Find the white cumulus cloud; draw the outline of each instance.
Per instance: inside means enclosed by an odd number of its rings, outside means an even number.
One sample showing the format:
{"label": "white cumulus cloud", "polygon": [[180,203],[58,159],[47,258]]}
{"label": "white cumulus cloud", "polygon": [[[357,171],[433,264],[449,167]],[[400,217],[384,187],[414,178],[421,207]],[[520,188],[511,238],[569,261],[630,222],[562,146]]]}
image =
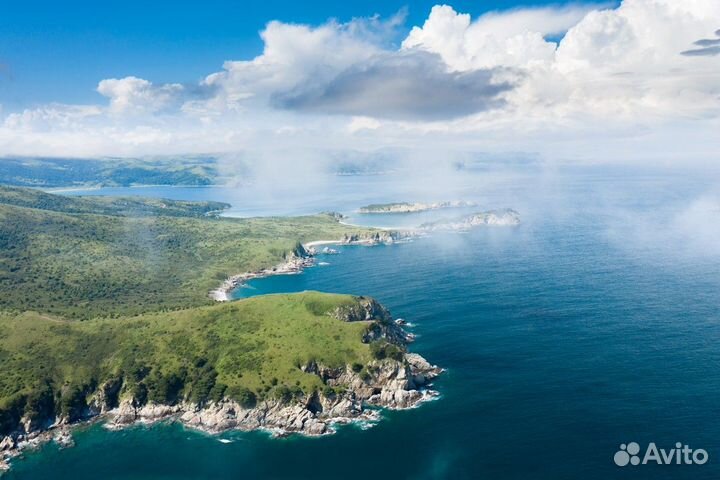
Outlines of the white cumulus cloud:
{"label": "white cumulus cloud", "polygon": [[402,14],[385,21],[376,17],[304,26],[271,20],[261,34],[264,50],[254,58],[230,60],[196,84],[157,84],[134,76],[101,80],[96,90],[108,100],[98,105],[47,105],[16,112],[5,112],[0,128],[0,150],[7,153],[50,154],[83,153],[116,154],[118,149],[136,154],[233,151],[274,146],[346,149],[407,147],[421,150],[444,145],[457,150],[524,151],[550,158],[592,159],[656,157],[712,160],[719,148],[720,106],[720,0],[624,0],[617,6],[578,4],[494,11],[474,18],[447,5],[434,6],[422,24],[406,29]]}
{"label": "white cumulus cloud", "polygon": [[150,113],[164,109],[175,103],[184,91],[184,87],[180,84],[153,85],[150,81],[132,76],[119,79],[105,79],[99,82],[97,92],[109,99],[109,111],[115,113]]}

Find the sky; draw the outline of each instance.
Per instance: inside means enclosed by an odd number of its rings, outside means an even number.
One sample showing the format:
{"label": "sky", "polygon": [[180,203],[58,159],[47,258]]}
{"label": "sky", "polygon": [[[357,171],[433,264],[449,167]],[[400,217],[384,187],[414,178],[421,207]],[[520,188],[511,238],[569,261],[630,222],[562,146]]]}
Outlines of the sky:
{"label": "sky", "polygon": [[[70,9],[65,2],[46,1],[4,2],[0,19],[0,62],[3,66],[0,94],[6,109],[34,106],[44,102],[88,102],[101,100],[95,90],[99,79],[132,75],[156,82],[195,82],[219,68],[225,60],[253,57],[262,52],[263,44],[259,34],[270,20],[318,25],[332,18],[344,23],[356,17],[391,16],[404,8],[407,12],[406,32],[414,24],[422,23],[435,2],[431,0],[414,2],[353,0],[341,2],[327,0],[302,2],[279,0],[266,0],[247,7],[247,2],[212,0],[197,3],[194,7],[179,5],[177,1],[96,1],[74,0]],[[513,7],[515,2],[508,0],[490,1],[464,1],[454,4],[463,11],[476,15],[495,9]],[[542,4],[530,0],[523,5]]]}
{"label": "sky", "polygon": [[0,156],[68,156],[77,157],[200,154],[246,155],[268,159],[300,153],[309,157],[349,152],[371,156],[386,150],[430,162],[441,155],[464,159],[474,155],[502,159],[519,157],[566,162],[612,162],[703,165],[716,163],[720,142],[720,3],[716,0],[635,0],[563,3],[466,0],[443,4],[431,1],[401,2],[387,1],[239,2],[208,0],[189,6],[175,2],[72,2],[72,8],[57,2],[6,2],[0,16]]}

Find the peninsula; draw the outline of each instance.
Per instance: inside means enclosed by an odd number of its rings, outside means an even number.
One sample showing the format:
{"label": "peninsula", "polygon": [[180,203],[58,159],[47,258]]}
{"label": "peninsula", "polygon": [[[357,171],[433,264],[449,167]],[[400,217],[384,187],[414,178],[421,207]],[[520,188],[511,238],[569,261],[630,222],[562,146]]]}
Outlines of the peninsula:
{"label": "peninsula", "polygon": [[129,199],[63,197],[25,188],[0,187],[0,440],[0,469],[23,450],[53,438],[60,443],[70,442],[69,426],[98,418],[111,427],[170,419],[204,431],[267,429],[280,434],[296,432],[309,435],[333,433],[336,423],[376,419],[378,413],[366,407],[409,408],[434,396],[430,383],[442,370],[407,349],[412,337],[372,298],[314,292],[268,296],[218,304],[207,293],[238,272],[274,272],[273,266],[309,257],[313,240],[329,239],[368,244],[389,242],[406,234],[340,224],[336,215],[326,214],[292,218],[221,219],[213,214],[222,204]]}
{"label": "peninsula", "polygon": [[437,394],[426,387],[441,371],[418,355],[406,352],[411,336],[395,323],[387,310],[371,298],[309,292],[298,294],[265,296],[221,305],[119,319],[98,319],[81,322],[60,320],[33,313],[0,316],[3,332],[0,349],[4,354],[0,412],[0,452],[8,459],[23,449],[54,438],[66,442],[69,425],[102,417],[111,428],[173,419],[193,428],[215,433],[233,429],[268,429],[280,434],[296,432],[311,435],[333,433],[335,424],[359,420],[375,420],[378,413],[365,407],[369,405],[390,408],[409,408]]}

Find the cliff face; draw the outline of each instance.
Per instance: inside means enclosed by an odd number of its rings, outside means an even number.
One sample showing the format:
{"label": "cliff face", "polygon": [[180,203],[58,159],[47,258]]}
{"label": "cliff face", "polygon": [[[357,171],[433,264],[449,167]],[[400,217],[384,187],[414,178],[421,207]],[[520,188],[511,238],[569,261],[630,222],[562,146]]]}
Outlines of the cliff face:
{"label": "cliff face", "polygon": [[375,232],[371,232],[358,234],[345,234],[340,244],[363,244],[367,245],[390,244],[396,241],[412,237],[416,234],[409,231],[408,232],[398,231],[379,231]]}
{"label": "cliff face", "polygon": [[410,408],[437,395],[435,391],[428,389],[429,383],[441,373],[442,369],[429,363],[421,355],[405,352],[406,346],[413,337],[394,322],[389,311],[378,302],[368,297],[357,297],[353,303],[335,308],[328,314],[341,321],[350,322],[364,321],[370,322],[362,341],[385,346],[380,357],[359,368],[355,365],[346,365],[340,368],[330,368],[312,361],[300,367],[305,373],[317,375],[327,387],[322,391],[315,391],[290,400],[267,399],[250,408],[230,399],[201,406],[185,403],[172,406],[151,404],[140,406],[131,399],[123,401],[119,407],[108,411],[111,425],[119,427],[137,422],[150,423],[172,417],[191,427],[214,433],[231,429],[250,430],[263,428],[282,434],[297,432],[309,435],[320,435],[334,432],[334,424],[360,420],[377,420],[377,412],[365,408],[369,405],[394,409]]}
{"label": "cliff face", "polygon": [[427,203],[417,202],[412,203],[404,202],[384,204],[369,205],[358,209],[358,213],[369,214],[405,213],[413,213],[439,209],[471,207],[477,205],[473,202],[463,201],[444,201],[442,202]]}
{"label": "cliff face", "polygon": [[344,322],[365,321],[373,320],[381,322],[389,322],[392,318],[389,311],[373,298],[360,296],[352,304],[344,305],[336,308],[329,314],[333,317]]}
{"label": "cliff face", "polygon": [[172,406],[149,404],[137,408],[130,399],[123,401],[118,408],[108,412],[109,426],[120,427],[139,422],[148,423],[173,418],[188,426],[212,433],[217,433],[233,429],[245,430],[268,429],[280,434],[301,433],[308,435],[320,435],[334,432],[334,425],[359,420],[377,420],[377,412],[366,408],[370,405],[395,409],[410,408],[438,394],[433,391],[424,389],[442,370],[430,364],[417,354],[406,354],[402,360],[385,359],[372,362],[361,372],[355,372],[350,365],[340,369],[332,369],[313,363],[303,366],[304,371],[320,376],[328,386],[337,388],[328,390],[332,393],[314,392],[289,402],[273,399],[260,402],[252,408],[244,407],[232,399],[201,406],[184,403]]}
{"label": "cliff face", "polygon": [[133,395],[121,378],[108,379],[77,394],[84,399],[81,407],[59,410],[49,409],[46,416],[22,417],[15,431],[0,439],[0,469],[5,458],[17,455],[22,448],[53,439],[64,445],[71,443],[67,428],[74,424],[102,416],[110,427],[118,428],[139,422],[150,423],[162,420],[175,420],[194,428],[216,433],[231,429],[250,430],[263,428],[282,434],[297,432],[309,435],[332,434],[335,424],[359,420],[376,420],[379,414],[368,406],[399,409],[412,407],[438,394],[429,389],[430,382],[442,372],[419,355],[407,352],[407,346],[413,337],[394,321],[389,311],[374,299],[367,297],[354,297],[324,314],[343,322],[365,322],[366,326],[361,341],[370,346],[372,360],[332,368],[314,361],[298,366],[304,373],[317,376],[322,388],[281,397],[267,396],[256,401],[242,403],[232,398],[196,404],[185,397],[172,404],[158,404]]}
{"label": "cliff face", "polygon": [[[319,376],[328,387],[323,391],[316,391],[291,400],[273,399],[264,400],[251,407],[244,406],[230,398],[200,406],[187,402],[169,405],[150,403],[142,405],[134,398],[126,398],[117,403],[117,397],[107,391],[118,388],[113,384],[107,383],[96,392],[89,408],[75,421],[86,420],[102,415],[106,417],[110,428],[119,428],[137,423],[151,423],[171,419],[179,421],[190,427],[213,433],[234,429],[245,430],[266,429],[275,431],[279,434],[296,433],[320,435],[334,432],[334,425],[357,420],[377,420],[377,411],[366,409],[368,405],[393,409],[410,408],[437,395],[435,391],[427,389],[430,382],[443,371],[439,367],[431,365],[420,355],[404,352],[399,359],[387,358],[371,361],[359,371],[350,365],[334,369],[311,362],[301,367],[306,372]],[[72,423],[68,417],[47,419],[44,425],[24,423],[18,431],[0,440],[0,452],[15,454],[18,449],[54,438],[68,442],[67,431],[61,427]],[[48,432],[52,427],[56,434]]]}

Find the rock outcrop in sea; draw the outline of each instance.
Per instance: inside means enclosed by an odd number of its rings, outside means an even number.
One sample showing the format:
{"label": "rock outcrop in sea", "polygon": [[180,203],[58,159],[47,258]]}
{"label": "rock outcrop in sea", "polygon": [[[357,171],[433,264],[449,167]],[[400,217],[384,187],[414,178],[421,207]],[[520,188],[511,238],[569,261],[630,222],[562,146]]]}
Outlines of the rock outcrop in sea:
{"label": "rock outcrop in sea", "polygon": [[346,234],[339,243],[347,245],[370,245],[391,244],[400,240],[411,238],[417,234],[411,230],[404,231],[382,230],[355,234]]}

